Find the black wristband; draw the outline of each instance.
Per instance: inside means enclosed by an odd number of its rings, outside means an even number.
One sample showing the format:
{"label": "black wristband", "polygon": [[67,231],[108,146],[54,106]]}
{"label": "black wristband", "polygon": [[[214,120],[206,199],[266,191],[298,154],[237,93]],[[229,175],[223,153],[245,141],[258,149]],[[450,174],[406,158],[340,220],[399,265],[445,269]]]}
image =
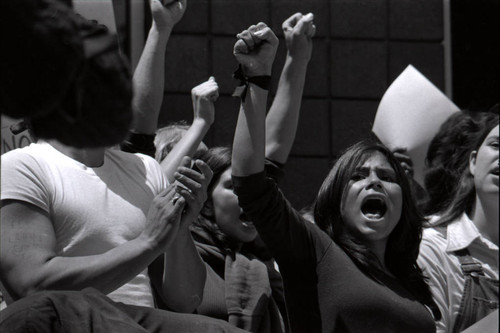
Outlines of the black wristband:
{"label": "black wristband", "polygon": [[271,77],[270,75],[248,77],[244,75],[241,63],[233,74],[233,78],[240,80],[240,84],[235,89],[232,95],[233,97],[237,97],[241,98],[243,102],[245,101],[246,93],[247,92],[249,83],[252,83],[265,90],[269,90],[270,87]]}

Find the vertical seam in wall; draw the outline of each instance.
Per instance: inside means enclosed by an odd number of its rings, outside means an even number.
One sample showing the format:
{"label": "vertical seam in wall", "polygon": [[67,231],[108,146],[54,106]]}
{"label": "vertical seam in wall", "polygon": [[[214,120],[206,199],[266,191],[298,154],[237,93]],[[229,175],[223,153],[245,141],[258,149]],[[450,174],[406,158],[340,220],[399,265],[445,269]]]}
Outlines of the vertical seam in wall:
{"label": "vertical seam in wall", "polygon": [[[213,54],[214,50],[214,38],[216,38],[212,33],[212,0],[207,0],[207,20],[208,54],[208,63],[209,75],[213,75],[214,71],[214,58]],[[214,132],[216,127],[212,125],[211,128],[213,130],[209,130],[210,135],[209,139],[211,144],[213,145],[215,141],[215,136]]]}
{"label": "vertical seam in wall", "polygon": [[272,16],[272,6],[271,1],[273,0],[266,0],[267,16],[267,22],[269,22],[268,26],[271,27],[273,27]]}
{"label": "vertical seam in wall", "polygon": [[333,119],[333,111],[332,104],[333,100],[332,87],[332,63],[335,59],[332,59],[332,34],[331,30],[332,18],[332,5],[331,1],[327,0],[327,8],[328,12],[327,29],[328,29],[326,41],[327,45],[327,57],[328,61],[327,66],[327,87],[328,91],[327,96],[327,109],[328,131],[329,135],[328,140],[328,151],[327,160],[330,164],[333,159],[334,154],[333,151],[333,136],[334,136],[332,123]]}
{"label": "vertical seam in wall", "polygon": [[386,61],[386,85],[385,89],[387,90],[391,82],[391,78],[390,61],[391,60],[390,43],[391,20],[390,14],[391,14],[390,6],[391,4],[391,0],[386,0],[386,16],[387,14],[386,23],[386,37],[385,41],[386,45],[386,54],[387,52]]}
{"label": "vertical seam in wall", "polygon": [[453,99],[452,82],[453,78],[452,74],[452,55],[451,32],[451,15],[450,0],[443,0],[443,39],[442,43],[444,50],[444,73],[445,93],[451,101]]}

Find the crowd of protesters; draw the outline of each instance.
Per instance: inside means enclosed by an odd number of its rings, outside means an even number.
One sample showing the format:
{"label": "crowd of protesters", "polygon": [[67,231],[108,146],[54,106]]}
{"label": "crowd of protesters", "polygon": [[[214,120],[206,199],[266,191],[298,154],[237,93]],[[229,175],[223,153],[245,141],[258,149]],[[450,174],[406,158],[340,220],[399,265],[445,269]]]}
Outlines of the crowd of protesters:
{"label": "crowd of protesters", "polygon": [[308,64],[311,56],[316,28],[313,14],[294,13],[281,24],[287,51],[275,95],[268,110],[270,79],[278,45],[276,34],[262,21],[237,33],[232,51],[239,65],[234,75],[239,81],[233,95],[241,101],[233,143],[225,147],[207,147],[202,139],[216,120],[215,103],[220,92],[214,76],[192,89],[193,120],[158,128],[158,118],[163,104],[165,80],[174,79],[165,74],[165,53],[172,30],[185,14],[187,0],[166,1],[150,0],[152,23],[139,63],[132,76],[113,35],[104,27],[73,13],[70,0],[22,0],[2,3],[0,22],[14,28],[6,41],[12,50],[1,54],[0,108],[3,114],[22,120],[37,142],[1,155],[1,227],[0,278],[10,303],[0,313],[1,332],[391,332],[461,332],[498,308],[498,225],[499,122],[498,107],[482,112],[459,111],[448,119],[431,142],[426,158],[425,183],[420,187],[412,178],[412,162],[403,150],[393,151],[376,141],[361,141],[345,149],[326,176],[310,208],[293,207],[279,187],[295,137]]}

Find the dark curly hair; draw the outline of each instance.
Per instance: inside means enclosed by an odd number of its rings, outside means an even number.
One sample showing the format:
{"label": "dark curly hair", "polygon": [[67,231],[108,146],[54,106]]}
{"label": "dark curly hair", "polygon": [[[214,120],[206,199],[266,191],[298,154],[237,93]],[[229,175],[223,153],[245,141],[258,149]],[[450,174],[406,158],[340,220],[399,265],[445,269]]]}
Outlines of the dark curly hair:
{"label": "dark curly hair", "polygon": [[385,257],[387,268],[419,301],[431,308],[436,319],[441,317],[439,310],[434,302],[429,288],[417,263],[423,223],[425,219],[414,203],[410,186],[404,171],[392,153],[384,146],[378,143],[370,141],[362,141],[347,149],[339,158],[325,179],[318,193],[314,210],[314,219],[317,225],[331,237],[349,256],[359,268],[378,282],[382,273],[380,263],[374,253],[368,249],[363,240],[348,232],[341,213],[341,202],[350,180],[356,168],[365,161],[375,152],[380,152],[385,156],[396,174],[396,180],[402,190],[403,202],[401,218],[389,237],[386,248]]}
{"label": "dark curly hair", "polygon": [[426,168],[424,182],[428,196],[424,206],[424,212],[428,215],[441,213],[448,207],[453,197],[451,194],[456,192],[457,187],[464,171],[468,166],[469,156],[477,140],[485,127],[491,127],[491,125],[498,122],[498,116],[491,112],[472,112],[465,110],[453,114],[442,124],[439,131],[432,140],[429,146],[426,158]]}
{"label": "dark curly hair", "polygon": [[[474,207],[476,194],[474,182],[474,178],[468,167],[470,163],[467,163],[463,170],[458,182],[458,184],[451,201],[442,214],[440,218],[436,223],[436,225],[446,225],[460,217],[464,212],[470,215]],[[477,134],[475,139],[471,145],[471,149],[467,155],[467,162],[469,161],[470,153],[478,150],[488,135],[499,123],[499,114],[494,115],[495,120],[487,122]]]}
{"label": "dark curly hair", "polygon": [[61,1],[43,0],[23,0],[19,1],[2,1],[1,31],[8,31],[2,43],[9,52],[0,53],[0,69],[2,73],[0,84],[0,109],[2,113],[17,118],[23,117],[36,138],[56,139],[61,142],[78,148],[111,146],[121,142],[127,135],[133,117],[131,105],[132,95],[131,77],[128,65],[119,52],[116,36],[109,34],[106,27],[85,19],[72,11],[71,7]]}

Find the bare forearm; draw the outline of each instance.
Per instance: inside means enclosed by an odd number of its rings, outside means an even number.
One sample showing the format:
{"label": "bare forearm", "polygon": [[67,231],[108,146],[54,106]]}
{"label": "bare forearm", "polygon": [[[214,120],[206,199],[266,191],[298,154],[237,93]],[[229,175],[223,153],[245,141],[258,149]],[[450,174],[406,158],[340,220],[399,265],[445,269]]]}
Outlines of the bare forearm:
{"label": "bare forearm", "polygon": [[158,254],[142,239],[137,238],[110,250],[102,254],[76,257],[66,257],[56,256],[38,265],[31,266],[29,272],[14,269],[9,271],[9,284],[15,292],[17,297],[22,297],[38,291],[49,290],[80,290],[87,287],[93,287],[106,294],[111,292],[122,286],[144,270],[147,266]]}
{"label": "bare forearm", "polygon": [[201,119],[195,119],[188,130],[181,139],[168,154],[164,160],[160,162],[162,169],[168,180],[171,183],[175,181],[174,174],[178,167],[179,167],[184,156],[192,157],[208,131],[211,125]]}
{"label": "bare forearm", "polygon": [[232,174],[236,176],[244,176],[260,172],[264,170],[265,149],[265,111],[267,95],[267,90],[262,89],[251,83],[248,88],[247,95],[245,101],[241,106],[233,144],[232,167]]}
{"label": "bare forearm", "polygon": [[189,230],[179,233],[175,243],[165,253],[162,287],[163,299],[167,306],[171,309],[178,312],[191,313],[198,307],[202,300],[206,276],[206,268],[200,257],[192,239]]}
{"label": "bare forearm", "polygon": [[276,162],[285,163],[287,159],[293,144],[297,127],[308,62],[308,59],[295,59],[288,55],[280,78],[276,95],[270,110],[266,118],[266,157]]}
{"label": "bare forearm", "polygon": [[133,77],[134,93],[133,101],[134,119],[133,131],[137,133],[150,134],[156,133],[158,117],[160,112],[163,99],[165,75],[165,49],[172,30],[172,28],[160,30],[157,29],[154,23],[148,34],[147,41]]}

